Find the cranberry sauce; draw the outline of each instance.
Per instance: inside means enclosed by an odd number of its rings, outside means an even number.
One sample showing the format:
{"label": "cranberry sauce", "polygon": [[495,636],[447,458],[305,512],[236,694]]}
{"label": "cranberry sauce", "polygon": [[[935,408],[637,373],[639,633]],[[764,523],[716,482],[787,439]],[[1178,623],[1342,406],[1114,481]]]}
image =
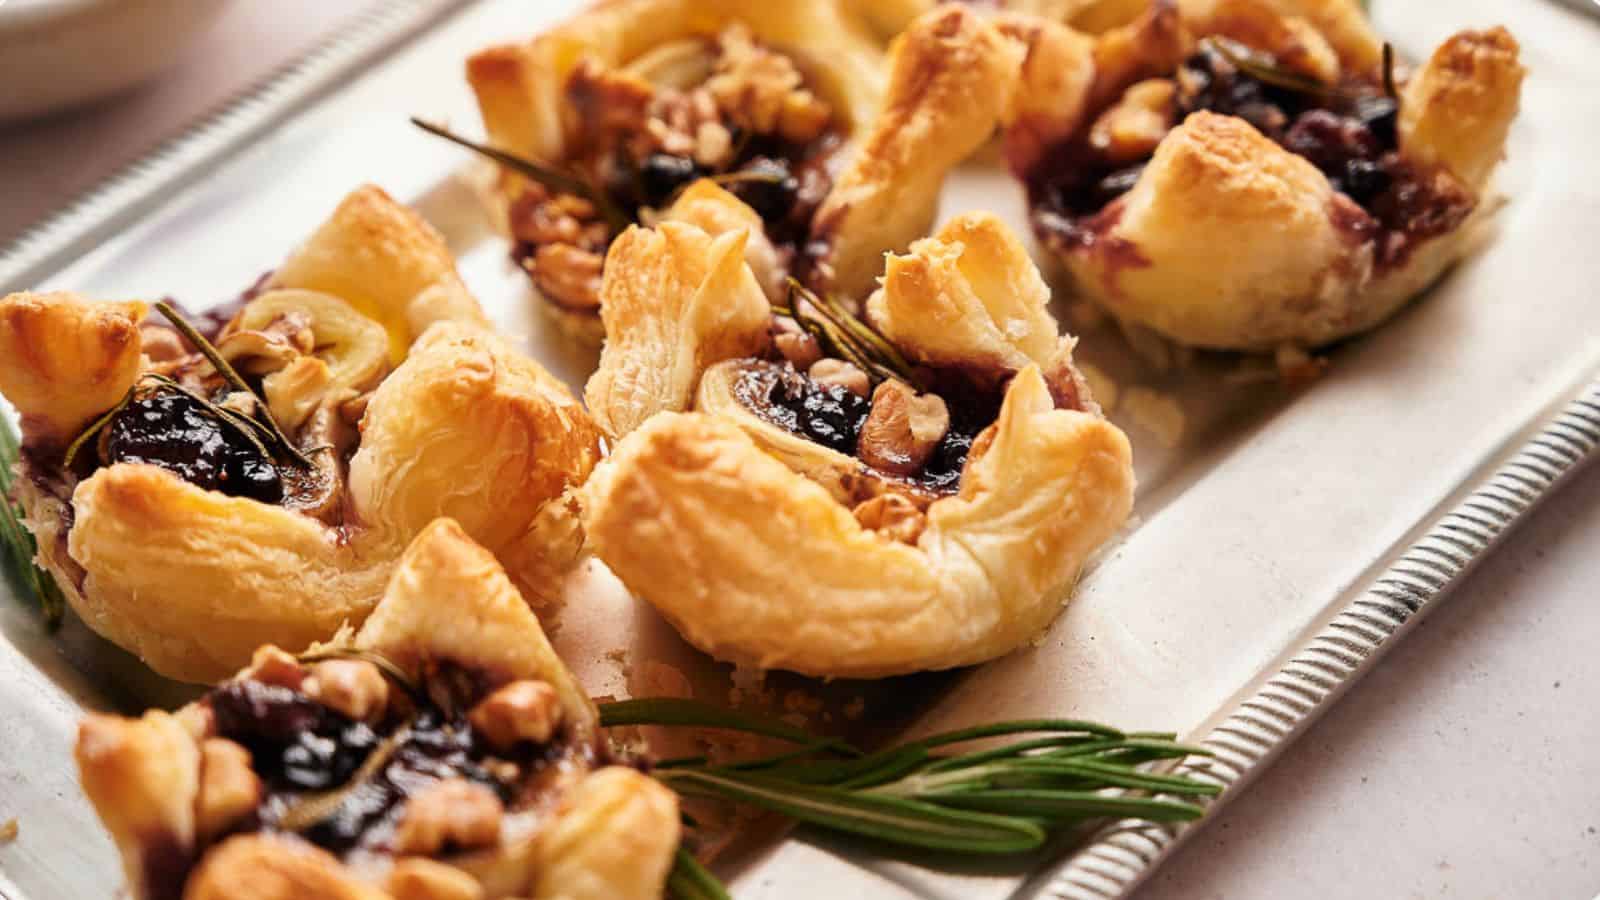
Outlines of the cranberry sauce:
{"label": "cranberry sauce", "polygon": [[[493,757],[462,714],[452,716],[430,704],[412,712],[409,721],[392,711],[376,727],[353,720],[289,688],[247,679],[223,684],[207,696],[219,736],[239,743],[251,753],[253,771],[262,779],[266,794],[255,819],[246,829],[278,830],[306,797],[350,785],[338,803],[315,823],[297,823],[301,836],[337,854],[357,848],[387,851],[407,798],[438,780],[458,778],[487,786],[509,805],[529,770],[556,759],[561,749],[557,744],[519,746],[512,754]],[[386,755],[357,785],[349,783],[376,752]]]}
{"label": "cranberry sauce", "polygon": [[[833,184],[825,163],[840,142],[836,135],[829,134],[806,144],[793,144],[772,137],[735,138],[740,151],[730,163],[716,170],[697,164],[693,158],[657,151],[635,162],[619,149],[590,162],[587,167],[595,169],[607,199],[635,221],[643,209],[666,209],[681,191],[698,178],[714,177],[761,216],[771,242],[792,255],[805,243],[813,216]],[[511,210],[513,234],[540,234],[549,231],[530,218],[541,215],[541,188],[520,197]],[[533,256],[541,242],[523,238],[514,241],[511,256],[519,264]],[[603,243],[585,248],[600,253],[616,235],[610,233]],[[518,228],[518,219],[530,220]]]}
{"label": "cranberry sauce", "polygon": [[[861,433],[872,406],[870,401],[840,386],[821,383],[785,364],[749,368],[735,383],[735,395],[746,408],[775,426],[849,456],[856,456]],[[952,384],[935,391],[945,400],[950,416],[950,427],[921,470],[902,480],[935,493],[953,493],[958,489],[961,474],[976,435],[993,422],[998,413],[999,399],[961,384]]]}
{"label": "cranberry sauce", "polygon": [[152,463],[199,487],[270,503],[280,502],[284,496],[284,482],[273,460],[267,457],[232,424],[224,421],[195,399],[177,392],[162,392],[135,399],[113,416],[106,428],[106,453],[109,462]]}
{"label": "cranberry sauce", "polygon": [[820,383],[786,365],[782,367],[763,367],[747,371],[736,384],[740,401],[748,408],[772,424],[843,454],[854,455],[861,431],[872,406],[868,400],[840,386]]}
{"label": "cranberry sauce", "polygon": [[[1416,242],[1454,228],[1470,210],[1470,200],[1413,170],[1399,157],[1397,132],[1398,104],[1380,85],[1351,81],[1332,87],[1299,82],[1298,75],[1264,81],[1268,70],[1278,71],[1278,63],[1267,55],[1229,41],[1226,52],[1217,41],[1206,41],[1176,72],[1172,115],[1175,121],[1202,110],[1239,117],[1286,149],[1308,160],[1327,176],[1331,186],[1357,204],[1375,221],[1354,230],[1358,238],[1378,237],[1378,263],[1397,264]],[[1098,215],[1135,185],[1149,158],[1118,164],[1104,159],[1080,136],[1052,151],[1028,179],[1035,228],[1041,238],[1057,248],[1091,245]]]}

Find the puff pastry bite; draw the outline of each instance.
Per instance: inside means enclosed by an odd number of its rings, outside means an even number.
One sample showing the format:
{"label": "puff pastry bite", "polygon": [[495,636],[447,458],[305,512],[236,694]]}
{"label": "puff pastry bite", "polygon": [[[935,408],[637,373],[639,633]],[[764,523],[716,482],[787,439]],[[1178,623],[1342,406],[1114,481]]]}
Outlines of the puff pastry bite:
{"label": "puff pastry bite", "polygon": [[233,317],[208,341],[223,367],[144,303],[92,303],[72,294],[16,294],[0,299],[0,390],[22,414],[24,451],[19,496],[45,566],[86,624],[171,678],[207,682],[236,670],[264,640],[295,648],[328,636],[371,611],[405,542],[440,514],[452,516],[533,588],[572,551],[549,535],[558,497],[586,477],[599,455],[598,430],[562,384],[495,334],[460,281],[442,239],[415,214],[372,186],[351,193],[302,247],[242,298]]}
{"label": "puff pastry bite", "polygon": [[[888,260],[881,287],[865,303],[864,320],[849,316],[843,300],[797,291],[784,315],[773,321],[728,241],[668,222],[657,233],[631,232],[612,250],[605,279],[628,318],[615,322],[611,340],[629,342],[627,355],[606,354],[586,393],[598,421],[620,440],[581,491],[585,527],[592,548],[632,591],[661,610],[691,643],[721,660],[818,676],[871,677],[972,664],[1004,654],[1036,636],[1056,615],[1087,557],[1119,529],[1131,507],[1134,482],[1127,438],[1102,417],[1072,363],[1073,339],[1061,336],[1047,306],[1050,293],[1019,240],[992,215],[967,213]],[[727,352],[741,339],[762,352],[742,356]],[[646,276],[660,266],[691,277]],[[624,289],[634,282],[656,284],[654,291]]]}
{"label": "puff pastry bite", "polygon": [[1014,16],[1004,27],[1029,45],[1007,135],[1009,160],[1028,186],[1036,233],[1072,274],[1080,291],[1125,322],[1146,326],[1180,343],[1221,349],[1268,350],[1283,346],[1315,347],[1369,329],[1393,314],[1467,252],[1473,213],[1480,208],[1518,106],[1522,73],[1517,42],[1502,28],[1456,33],[1409,77],[1398,78],[1383,60],[1383,47],[1354,0],[1169,0],[1154,3],[1092,37],[1055,22]]}
{"label": "puff pastry bite", "polygon": [[[614,0],[594,5],[527,44],[489,48],[471,57],[467,69],[492,144],[576,178],[585,191],[565,191],[514,174],[503,174],[495,192],[514,242],[512,254],[561,323],[595,342],[602,336],[600,284],[606,251],[628,222],[686,221],[714,234],[748,229],[744,251],[762,287],[777,298],[788,274],[857,295],[869,290],[884,251],[899,250],[931,228],[943,175],[989,138],[1009,97],[1021,48],[963,7],[938,8],[907,24],[914,3],[871,4],[844,0],[773,3],[750,0]],[[886,52],[876,29],[906,26]],[[743,215],[727,209],[733,196],[742,201]]]}
{"label": "puff pastry bite", "polygon": [[551,648],[535,617],[499,564],[452,520],[440,520],[423,529],[399,560],[382,600],[360,630],[296,657],[273,645],[261,646],[246,669],[174,714],[153,710],[136,719],[96,714],[82,721],[75,750],[82,786],[122,854],[129,892],[137,900],[490,900],[501,897],[624,900],[659,897],[680,835],[677,802],[671,791],[633,768],[610,764],[595,708]]}

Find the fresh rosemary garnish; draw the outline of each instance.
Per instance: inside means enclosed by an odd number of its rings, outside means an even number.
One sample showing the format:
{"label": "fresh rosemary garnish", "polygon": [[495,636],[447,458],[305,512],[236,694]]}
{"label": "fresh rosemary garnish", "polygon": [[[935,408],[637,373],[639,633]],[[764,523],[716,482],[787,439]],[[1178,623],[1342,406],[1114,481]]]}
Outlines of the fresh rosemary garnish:
{"label": "fresh rosemary garnish", "polygon": [[14,502],[13,494],[15,470],[20,460],[20,437],[9,418],[0,411],[0,541],[5,547],[5,561],[20,588],[33,596],[38,603],[48,628],[54,630],[61,623],[65,607],[65,599],[53,576],[36,565],[37,546],[33,536],[22,523],[23,511]]}
{"label": "fresh rosemary garnish", "polygon": [[[1359,100],[1367,95],[1361,89],[1339,85],[1330,85],[1280,66],[1273,58],[1237,41],[1213,35],[1201,39],[1199,47],[1213,50],[1229,63],[1255,80],[1284,89],[1325,99]],[[1382,85],[1385,95],[1394,100],[1399,100],[1394,77],[1394,54],[1392,45],[1386,42],[1383,46],[1382,71]]]}
{"label": "fresh rosemary garnish", "polygon": [[1399,95],[1394,76],[1394,67],[1395,59],[1393,45],[1386,41],[1382,48],[1382,79],[1385,95],[1398,102]]}
{"label": "fresh rosemary garnish", "polygon": [[[155,308],[211,363],[221,377],[235,389],[256,398],[260,414],[260,421],[250,417],[240,416],[258,427],[264,423],[265,429],[286,454],[305,469],[314,469],[314,463],[294,446],[277,422],[271,412],[265,397],[259,395],[220,354],[212,344],[168,303],[161,301],[155,304]],[[212,403],[211,410],[220,409]],[[264,456],[270,457],[262,447]]]}
{"label": "fresh rosemary garnish", "polygon": [[529,178],[553,191],[574,195],[592,204],[614,233],[620,233],[632,223],[632,219],[601,190],[578,177],[459,135],[442,126],[428,122],[418,117],[410,117],[411,123],[422,130],[480,154],[503,166]]}
{"label": "fresh rosemary garnish", "polygon": [[[1173,734],[1125,733],[1096,723],[1058,719],[1019,720],[951,731],[864,754],[847,744],[815,736],[782,721],[723,709],[691,700],[632,700],[600,705],[602,726],[657,725],[725,729],[774,737],[797,745],[797,749],[758,759],[716,765],[702,759],[670,761],[654,767],[654,776],[683,796],[728,801],[775,812],[812,826],[906,848],[986,856],[1022,853],[1041,848],[1054,832],[1097,819],[1133,818],[1154,822],[1193,821],[1205,812],[1197,800],[1220,793],[1219,785],[1141,768],[1147,763],[1210,753],[1175,741]],[[687,870],[682,852],[669,883],[672,896],[686,899],[726,895],[707,892],[704,869]],[[948,748],[983,740],[983,747],[963,752]],[[1021,738],[996,747],[995,738]]]}
{"label": "fresh rosemary garnish", "polygon": [[1292,91],[1319,96],[1336,96],[1342,93],[1339,88],[1325,84],[1312,78],[1279,66],[1276,61],[1264,56],[1248,46],[1233,40],[1216,36],[1207,36],[1198,43],[1201,48],[1215,51],[1236,68],[1258,81]]}
{"label": "fresh rosemary garnish", "polygon": [[693,855],[680,846],[676,852],[673,866],[670,871],[666,887],[667,896],[673,900],[732,900],[731,896],[719,880],[695,859]]}
{"label": "fresh rosemary garnish", "polygon": [[889,341],[855,315],[837,297],[812,291],[791,276],[788,280],[788,305],[774,305],[775,312],[792,318],[821,344],[825,351],[862,369],[875,383],[895,378],[920,389],[915,367]]}
{"label": "fresh rosemary garnish", "polygon": [[405,670],[386,655],[373,650],[346,645],[326,645],[299,654],[296,658],[298,662],[311,663],[328,660],[355,660],[372,664],[390,681],[402,689],[418,708],[427,703],[426,695]]}

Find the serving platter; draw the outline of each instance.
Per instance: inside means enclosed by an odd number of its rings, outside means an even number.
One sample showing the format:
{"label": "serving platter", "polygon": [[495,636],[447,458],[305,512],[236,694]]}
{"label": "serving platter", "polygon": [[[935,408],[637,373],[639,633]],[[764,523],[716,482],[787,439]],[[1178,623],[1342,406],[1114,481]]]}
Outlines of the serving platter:
{"label": "serving platter", "polygon": [[[1374,14],[1402,54],[1416,59],[1455,28],[1504,22],[1521,39],[1530,75],[1499,188],[1507,199],[1483,251],[1385,329],[1335,349],[1325,376],[1294,389],[1258,378],[1236,358],[1140,352],[1112,327],[1093,327],[1064,308],[1063,320],[1082,336],[1080,356],[1115,380],[1121,398],[1111,415],[1133,438],[1141,483],[1135,522],[1079,586],[1069,609],[1032,648],[944,682],[913,730],[1042,713],[1104,720],[1125,728],[1172,730],[1217,752],[1192,772],[1226,785],[1225,803],[1446,593],[1480,557],[1600,445],[1600,333],[1585,284],[1593,271],[1588,227],[1600,218],[1600,191],[1586,175],[1600,120],[1600,76],[1581,67],[1600,26],[1556,4],[1464,1],[1445,9],[1379,1]],[[534,32],[577,4],[416,0],[375,5],[309,56],[0,250],[0,291],[56,287],[111,298],[176,296],[194,308],[223,300],[254,279],[359,181],[374,181],[415,206],[446,234],[467,281],[497,321],[561,378],[581,386],[595,355],[568,346],[540,318],[477,200],[478,166],[406,124],[414,114],[477,130],[460,62],[474,48]],[[77,789],[68,747],[83,708],[123,710],[182,702],[193,690],[158,679],[75,622],[47,635],[27,603],[0,597],[0,820],[19,819],[20,839],[0,849],[0,894],[11,899],[113,895],[120,878],[115,852]],[[1119,825],[1003,867],[953,868],[938,861],[893,862],[805,835],[747,853],[729,873],[741,898],[827,893],[855,897],[1123,897],[1201,820],[1185,828]],[[558,646],[594,694],[636,692],[655,661],[714,686],[726,673],[703,663],[592,561],[575,579],[559,625]],[[945,190],[943,214],[983,206],[1022,226],[1022,194],[989,158],[960,170]],[[921,686],[894,684],[875,695],[874,710]]]}

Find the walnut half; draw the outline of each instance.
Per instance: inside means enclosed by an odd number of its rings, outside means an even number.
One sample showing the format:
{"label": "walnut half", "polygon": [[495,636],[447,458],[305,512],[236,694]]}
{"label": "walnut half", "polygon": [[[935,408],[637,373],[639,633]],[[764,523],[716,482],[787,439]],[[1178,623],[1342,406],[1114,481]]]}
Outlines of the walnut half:
{"label": "walnut half", "polygon": [[917,395],[909,386],[897,380],[888,380],[879,385],[872,397],[872,409],[863,427],[857,450],[861,459],[873,467],[893,474],[910,475],[921,469],[945,435],[951,422],[944,400],[933,394]]}

